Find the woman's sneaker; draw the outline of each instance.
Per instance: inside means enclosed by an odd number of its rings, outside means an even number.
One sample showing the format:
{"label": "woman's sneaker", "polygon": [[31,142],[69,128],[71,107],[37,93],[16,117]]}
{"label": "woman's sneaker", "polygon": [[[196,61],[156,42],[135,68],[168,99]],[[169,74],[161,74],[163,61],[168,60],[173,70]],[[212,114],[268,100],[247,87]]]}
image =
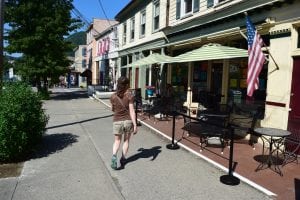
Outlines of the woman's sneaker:
{"label": "woman's sneaker", "polygon": [[117,169],[117,156],[115,155],[113,155],[111,161],[111,168],[115,170]]}
{"label": "woman's sneaker", "polygon": [[122,157],[121,156],[120,163],[120,164],[123,169],[126,164],[126,158]]}

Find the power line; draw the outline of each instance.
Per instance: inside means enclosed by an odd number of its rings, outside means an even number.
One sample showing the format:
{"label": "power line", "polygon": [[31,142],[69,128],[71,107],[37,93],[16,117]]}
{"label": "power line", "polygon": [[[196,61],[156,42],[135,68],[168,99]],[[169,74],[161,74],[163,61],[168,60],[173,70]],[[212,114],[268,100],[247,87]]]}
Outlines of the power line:
{"label": "power line", "polygon": [[102,3],[101,0],[98,0],[99,3],[103,13],[104,14],[106,19],[108,22],[111,28],[111,26],[112,26],[109,19],[108,18]]}
{"label": "power line", "polygon": [[[73,8],[72,12],[78,17],[79,17],[84,24],[88,27],[88,26],[92,23],[88,21],[73,4]],[[108,19],[110,18],[108,18],[102,3],[101,0],[98,0],[99,4],[104,15],[106,19],[106,20],[110,26],[106,29],[111,29],[114,25],[110,24],[111,20]],[[110,42],[114,44],[118,44],[117,45],[119,48],[120,42],[119,40],[115,41],[111,39],[110,38]],[[133,52],[131,52],[126,49],[125,48],[125,52],[128,52],[126,53],[130,54]],[[93,28],[94,31],[98,34],[100,34],[97,30]],[[65,1],[67,0],[62,0]]]}
{"label": "power line", "polygon": [[83,23],[87,26],[89,26],[89,25],[91,22],[87,20],[87,18],[83,16],[79,10],[73,5],[73,7],[72,11],[76,16],[80,18]]}

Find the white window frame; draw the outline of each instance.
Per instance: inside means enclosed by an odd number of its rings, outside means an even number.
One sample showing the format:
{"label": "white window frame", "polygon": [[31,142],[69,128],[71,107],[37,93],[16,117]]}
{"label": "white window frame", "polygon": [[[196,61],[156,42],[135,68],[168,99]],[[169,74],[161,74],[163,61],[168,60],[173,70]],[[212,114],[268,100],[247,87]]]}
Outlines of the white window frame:
{"label": "white window frame", "polygon": [[214,0],[213,2],[213,6],[211,7],[215,7],[219,5],[224,3],[225,2],[229,0]]}
{"label": "white window frame", "polygon": [[135,35],[135,17],[132,17],[130,20],[130,41],[134,41]]}
{"label": "white window frame", "polygon": [[[152,28],[153,32],[157,31],[158,29],[159,31],[160,25],[160,1],[158,0],[154,0],[153,3],[153,19],[152,17],[153,22],[152,25],[153,23]],[[157,28],[156,27],[156,20],[158,17],[158,21]],[[156,12],[157,11],[159,12]]]}
{"label": "white window frame", "polygon": [[146,33],[146,10],[142,10],[140,13],[140,38],[144,37]]}
{"label": "white window frame", "polygon": [[122,40],[122,44],[125,45],[127,41],[126,42],[127,38],[127,24],[125,21],[123,24],[123,34],[122,38],[123,36]]}

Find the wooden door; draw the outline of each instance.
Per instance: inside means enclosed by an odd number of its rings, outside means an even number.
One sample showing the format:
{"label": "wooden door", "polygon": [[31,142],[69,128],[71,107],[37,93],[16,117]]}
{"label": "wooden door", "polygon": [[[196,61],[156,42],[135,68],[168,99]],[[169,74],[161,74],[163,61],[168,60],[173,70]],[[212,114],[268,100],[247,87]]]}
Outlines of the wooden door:
{"label": "wooden door", "polygon": [[222,82],[223,64],[221,63],[213,63],[212,68],[211,85],[212,83],[211,88],[211,92],[215,94],[221,94],[222,88]]}
{"label": "wooden door", "polygon": [[[300,103],[299,105],[300,99],[300,57],[295,57],[294,60],[293,70],[292,77],[291,96],[290,101],[290,108],[288,124],[288,130],[292,132],[292,134],[299,138],[300,138]],[[298,151],[298,154],[300,154],[300,151]]]}

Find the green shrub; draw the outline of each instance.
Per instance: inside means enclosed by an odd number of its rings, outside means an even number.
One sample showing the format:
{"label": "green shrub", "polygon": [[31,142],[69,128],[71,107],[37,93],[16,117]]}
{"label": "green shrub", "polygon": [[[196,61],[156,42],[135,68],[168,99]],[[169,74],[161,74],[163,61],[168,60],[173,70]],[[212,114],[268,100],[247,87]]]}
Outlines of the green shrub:
{"label": "green shrub", "polygon": [[41,88],[38,92],[39,97],[43,100],[49,100],[50,98],[50,93],[47,88]]}
{"label": "green shrub", "polygon": [[48,116],[44,112],[42,106],[42,102],[38,94],[33,91],[27,84],[19,82],[14,82],[5,84],[2,90],[0,97],[0,161],[16,161],[24,158],[34,147],[41,139],[42,135],[45,131],[48,120]]}

